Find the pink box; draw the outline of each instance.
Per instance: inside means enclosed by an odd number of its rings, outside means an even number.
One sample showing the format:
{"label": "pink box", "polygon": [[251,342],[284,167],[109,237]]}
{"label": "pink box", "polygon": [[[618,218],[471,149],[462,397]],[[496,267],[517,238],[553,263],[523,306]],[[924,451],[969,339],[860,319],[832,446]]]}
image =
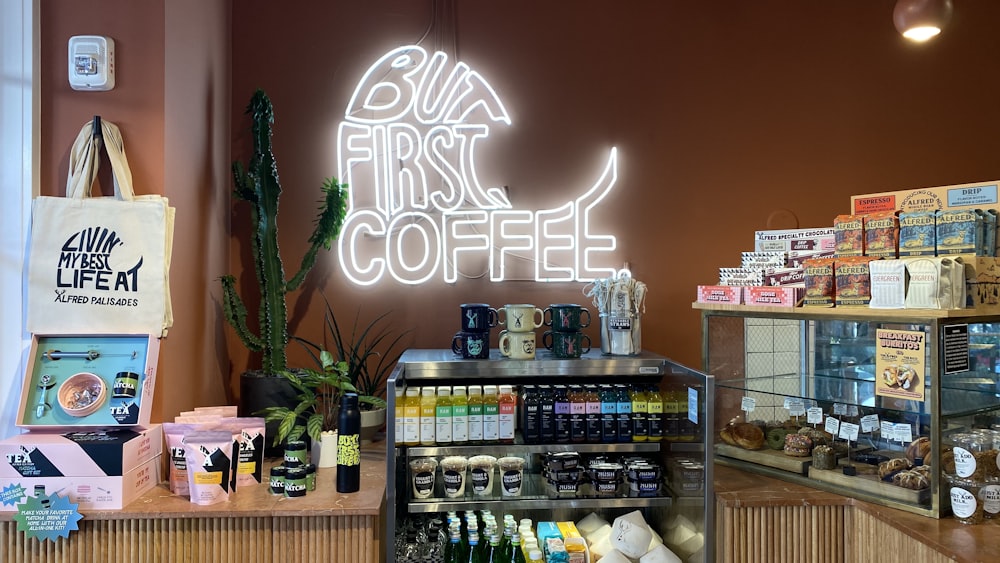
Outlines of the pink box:
{"label": "pink box", "polygon": [[762,286],[760,287],[746,287],[744,293],[744,301],[746,305],[755,305],[788,307],[796,307],[804,296],[805,287],[792,287]]}
{"label": "pink box", "polygon": [[16,435],[0,441],[0,478],[80,476],[120,476],[151,459],[161,455],[164,441],[161,425],[157,424],[146,428],[128,428],[92,431],[76,431],[60,433],[37,431]]}
{"label": "pink box", "polygon": [[709,303],[730,304],[737,305],[742,303],[742,286],[722,286],[716,285],[706,286],[698,285],[698,291],[697,302],[704,303]]}
{"label": "pink box", "polygon": [[[33,495],[36,486],[44,486],[46,495],[55,494],[68,497],[69,501],[78,505],[79,510],[100,510],[121,509],[155,486],[160,480],[160,456],[159,454],[119,476],[64,476],[58,477],[0,478],[0,490],[21,485],[26,495]],[[22,498],[11,504],[0,503],[0,511],[12,512],[17,510],[17,504],[24,502]]]}

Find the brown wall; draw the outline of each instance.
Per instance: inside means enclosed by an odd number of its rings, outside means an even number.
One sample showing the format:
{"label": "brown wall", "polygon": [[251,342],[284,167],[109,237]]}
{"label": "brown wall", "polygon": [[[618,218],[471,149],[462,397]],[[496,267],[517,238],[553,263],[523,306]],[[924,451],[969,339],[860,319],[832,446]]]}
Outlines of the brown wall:
{"label": "brown wall", "polygon": [[[255,87],[265,88],[276,106],[274,145],[283,187],[280,227],[286,269],[293,270],[305,247],[321,180],[337,172],[332,140],[359,75],[389,48],[420,40],[427,50],[443,49],[481,72],[500,94],[514,125],[490,138],[478,156],[483,183],[508,185],[516,208],[541,208],[596,178],[611,145],[619,149],[619,179],[603,215],[619,237],[620,257],[649,288],[642,346],[698,367],[701,363],[699,316],[690,307],[696,285],[715,282],[718,267],[738,265],[740,251],[752,249],[754,229],[829,226],[834,216],[849,210],[849,195],[1000,178],[996,60],[1000,50],[990,26],[1000,19],[1000,4],[987,0],[963,0],[945,34],[922,47],[904,42],[891,25],[892,1],[805,2],[786,0],[684,2],[649,0],[613,4],[602,1],[440,2],[436,13],[430,0],[386,0],[282,3],[260,0],[232,2],[231,87],[222,80],[229,21],[218,11],[229,2],[210,3],[214,27],[168,3],[54,1],[43,3],[43,185],[64,177],[69,141],[96,105],[120,116],[134,172],[148,190],[170,194],[184,223],[172,272],[177,323],[165,345],[161,373],[179,385],[157,396],[167,417],[187,403],[204,404],[233,396],[235,375],[253,364],[231,331],[219,329],[216,276],[222,270],[241,274],[247,233],[246,209],[232,207],[233,232],[225,242],[228,158],[246,159],[246,118],[241,114]],[[353,286],[339,273],[335,253],[323,253],[303,292],[289,301],[293,332],[317,338],[321,320],[321,291],[349,323],[360,305],[363,320],[389,310],[400,329],[412,329],[412,347],[445,348],[456,329],[461,302],[584,302],[580,284],[490,283],[480,278],[410,287],[388,282],[372,287]],[[119,90],[106,94],[72,93],[65,81],[65,41],[76,33],[105,33],[119,40]],[[185,62],[192,86],[178,81]],[[198,58],[203,42],[210,57]]]}

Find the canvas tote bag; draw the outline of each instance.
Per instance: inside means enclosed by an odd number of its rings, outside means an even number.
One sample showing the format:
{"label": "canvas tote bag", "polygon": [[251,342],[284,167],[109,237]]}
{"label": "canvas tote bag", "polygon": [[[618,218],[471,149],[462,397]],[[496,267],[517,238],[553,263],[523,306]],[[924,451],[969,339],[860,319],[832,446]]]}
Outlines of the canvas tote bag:
{"label": "canvas tote bag", "polygon": [[[163,337],[173,322],[169,277],[175,211],[164,197],[157,195],[135,196],[120,129],[112,122],[96,119],[82,128],[71,149],[66,197],[40,196],[33,201],[28,261],[27,331],[37,334],[151,334]],[[113,170],[114,197],[91,197],[93,180],[97,175],[101,146],[105,148]],[[95,123],[100,134],[94,134]]]}

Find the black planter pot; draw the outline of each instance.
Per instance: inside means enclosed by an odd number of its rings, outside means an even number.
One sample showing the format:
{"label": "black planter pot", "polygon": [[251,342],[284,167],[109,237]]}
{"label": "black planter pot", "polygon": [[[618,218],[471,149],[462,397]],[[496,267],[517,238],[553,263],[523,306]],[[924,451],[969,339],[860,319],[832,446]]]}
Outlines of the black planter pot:
{"label": "black planter pot", "polygon": [[[240,375],[240,397],[238,407],[239,416],[248,417],[263,416],[258,412],[265,408],[275,406],[284,406],[293,409],[298,402],[297,393],[294,387],[283,377],[265,376],[258,372],[247,372]],[[265,427],[265,457],[280,457],[284,455],[283,446],[272,446],[277,430],[277,423],[268,422]]]}

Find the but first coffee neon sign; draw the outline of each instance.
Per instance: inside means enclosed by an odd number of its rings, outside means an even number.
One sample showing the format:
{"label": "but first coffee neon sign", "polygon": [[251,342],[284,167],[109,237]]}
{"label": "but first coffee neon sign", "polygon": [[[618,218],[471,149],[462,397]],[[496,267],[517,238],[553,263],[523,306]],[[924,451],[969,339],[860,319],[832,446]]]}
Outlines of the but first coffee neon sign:
{"label": "but first coffee neon sign", "polygon": [[602,265],[612,263],[617,237],[597,232],[591,221],[600,202],[610,193],[617,179],[617,153],[612,149],[599,180],[577,197],[552,209],[527,210],[514,208],[503,188],[483,186],[479,179],[475,163],[477,146],[488,138],[492,126],[512,124],[506,108],[484,77],[464,63],[450,64],[443,51],[430,55],[417,45],[396,48],[379,58],[360,79],[337,131],[338,177],[349,186],[348,214],[338,242],[341,269],[354,284],[371,285],[388,275],[402,284],[419,284],[438,278],[451,284],[459,279],[462,266],[486,259],[490,281],[505,281],[509,261],[526,254],[532,257],[536,281],[586,281],[615,275],[615,268]]}

